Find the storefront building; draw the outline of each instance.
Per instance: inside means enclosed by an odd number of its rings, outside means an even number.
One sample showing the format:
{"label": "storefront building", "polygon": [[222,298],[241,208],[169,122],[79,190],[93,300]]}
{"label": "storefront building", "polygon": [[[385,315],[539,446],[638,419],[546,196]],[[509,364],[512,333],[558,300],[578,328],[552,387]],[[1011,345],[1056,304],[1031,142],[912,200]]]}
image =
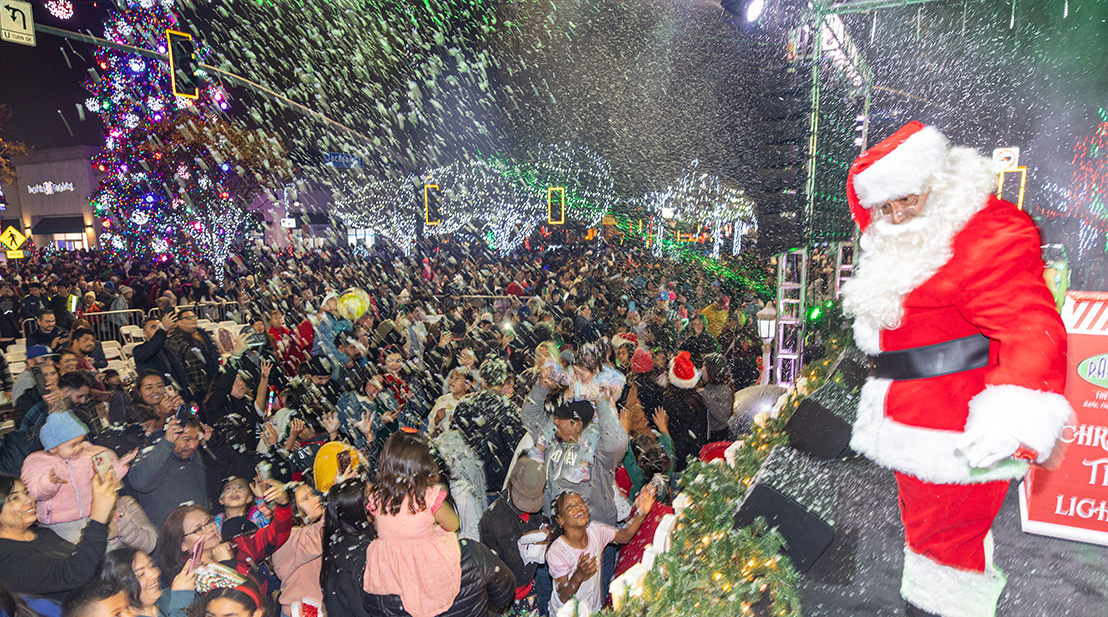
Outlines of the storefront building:
{"label": "storefront building", "polygon": [[96,173],[89,159],[99,148],[88,146],[72,147],[39,151],[13,161],[17,177],[15,185],[3,185],[4,202],[0,217],[0,232],[10,226],[32,238],[40,249],[52,244],[63,251],[95,248],[99,229],[94,218],[89,198],[98,185],[101,174]]}

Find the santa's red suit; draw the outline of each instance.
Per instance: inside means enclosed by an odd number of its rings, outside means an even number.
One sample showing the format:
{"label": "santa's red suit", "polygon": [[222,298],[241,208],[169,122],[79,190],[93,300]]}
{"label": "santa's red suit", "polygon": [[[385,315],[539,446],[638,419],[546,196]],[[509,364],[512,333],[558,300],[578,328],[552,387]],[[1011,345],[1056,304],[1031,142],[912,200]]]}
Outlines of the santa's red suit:
{"label": "santa's red suit", "polygon": [[[855,160],[848,178],[848,201],[862,233],[859,243],[862,250],[853,278],[844,285],[844,308],[854,315],[854,338],[861,349],[872,356],[918,354],[919,348],[973,337],[988,349],[976,364],[957,357],[932,358],[941,368],[929,376],[913,375],[871,379],[865,384],[851,442],[852,448],[896,472],[906,544],[901,594],[913,606],[944,617],[992,616],[1006,578],[991,562],[991,527],[1011,480],[1025,474],[1029,463],[1008,455],[1031,450],[1041,463],[1050,454],[1072,410],[1064,397],[1066,334],[1044,280],[1039,238],[1031,220],[1014,206],[991,195],[997,180],[990,161],[967,148],[950,148],[946,138],[932,127],[911,123]],[[879,215],[882,204],[909,195],[926,195],[917,216],[898,224]]]}

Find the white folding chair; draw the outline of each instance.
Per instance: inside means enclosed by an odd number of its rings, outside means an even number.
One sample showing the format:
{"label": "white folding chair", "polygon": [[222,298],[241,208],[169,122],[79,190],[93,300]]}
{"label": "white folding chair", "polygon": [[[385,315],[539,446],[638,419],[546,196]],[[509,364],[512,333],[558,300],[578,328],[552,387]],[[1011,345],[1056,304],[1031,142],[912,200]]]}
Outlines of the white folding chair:
{"label": "white folding chair", "polygon": [[144,341],[142,330],[139,326],[131,325],[125,325],[120,328],[121,335],[129,342],[138,342],[140,343]]}
{"label": "white folding chair", "polygon": [[9,346],[7,352],[26,352],[26,339],[19,339]]}
{"label": "white folding chair", "polygon": [[109,360],[121,358],[121,347],[112,347],[104,346],[103,349],[105,359]]}
{"label": "white folding chair", "polygon": [[142,343],[128,343],[122,347],[121,352],[121,358],[125,360],[129,360],[133,358],[133,353],[135,348]]}
{"label": "white folding chair", "polygon": [[9,351],[4,354],[5,359],[9,365],[19,362],[25,363],[26,359],[26,354],[25,350],[21,352]]}

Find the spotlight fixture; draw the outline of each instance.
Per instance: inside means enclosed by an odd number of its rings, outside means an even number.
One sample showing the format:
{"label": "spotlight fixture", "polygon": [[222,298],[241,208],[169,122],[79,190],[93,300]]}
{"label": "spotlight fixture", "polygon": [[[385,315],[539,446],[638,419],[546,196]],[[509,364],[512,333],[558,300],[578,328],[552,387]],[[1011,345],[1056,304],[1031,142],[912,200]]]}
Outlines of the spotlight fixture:
{"label": "spotlight fixture", "polygon": [[757,22],[761,17],[765,8],[766,0],[721,0],[721,5],[725,11],[742,18],[746,24],[751,24]]}

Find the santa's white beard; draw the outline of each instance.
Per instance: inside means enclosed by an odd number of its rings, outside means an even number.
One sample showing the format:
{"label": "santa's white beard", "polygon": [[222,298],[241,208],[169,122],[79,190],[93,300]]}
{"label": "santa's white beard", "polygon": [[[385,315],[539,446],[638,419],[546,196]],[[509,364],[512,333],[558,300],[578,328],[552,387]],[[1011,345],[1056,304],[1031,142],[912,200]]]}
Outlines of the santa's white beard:
{"label": "santa's white beard", "polygon": [[[995,180],[991,161],[968,148],[953,148],[948,156],[946,168],[933,178],[928,197],[917,215],[911,219],[896,225],[886,218],[875,221],[866,230],[859,242],[861,253],[852,278],[843,286],[844,310],[854,315],[856,339],[860,330],[869,332],[873,336],[885,329],[895,329],[903,316],[903,301],[906,296],[930,278],[951,259],[953,239],[986,204]],[[865,349],[870,353],[875,353],[875,349]]]}

